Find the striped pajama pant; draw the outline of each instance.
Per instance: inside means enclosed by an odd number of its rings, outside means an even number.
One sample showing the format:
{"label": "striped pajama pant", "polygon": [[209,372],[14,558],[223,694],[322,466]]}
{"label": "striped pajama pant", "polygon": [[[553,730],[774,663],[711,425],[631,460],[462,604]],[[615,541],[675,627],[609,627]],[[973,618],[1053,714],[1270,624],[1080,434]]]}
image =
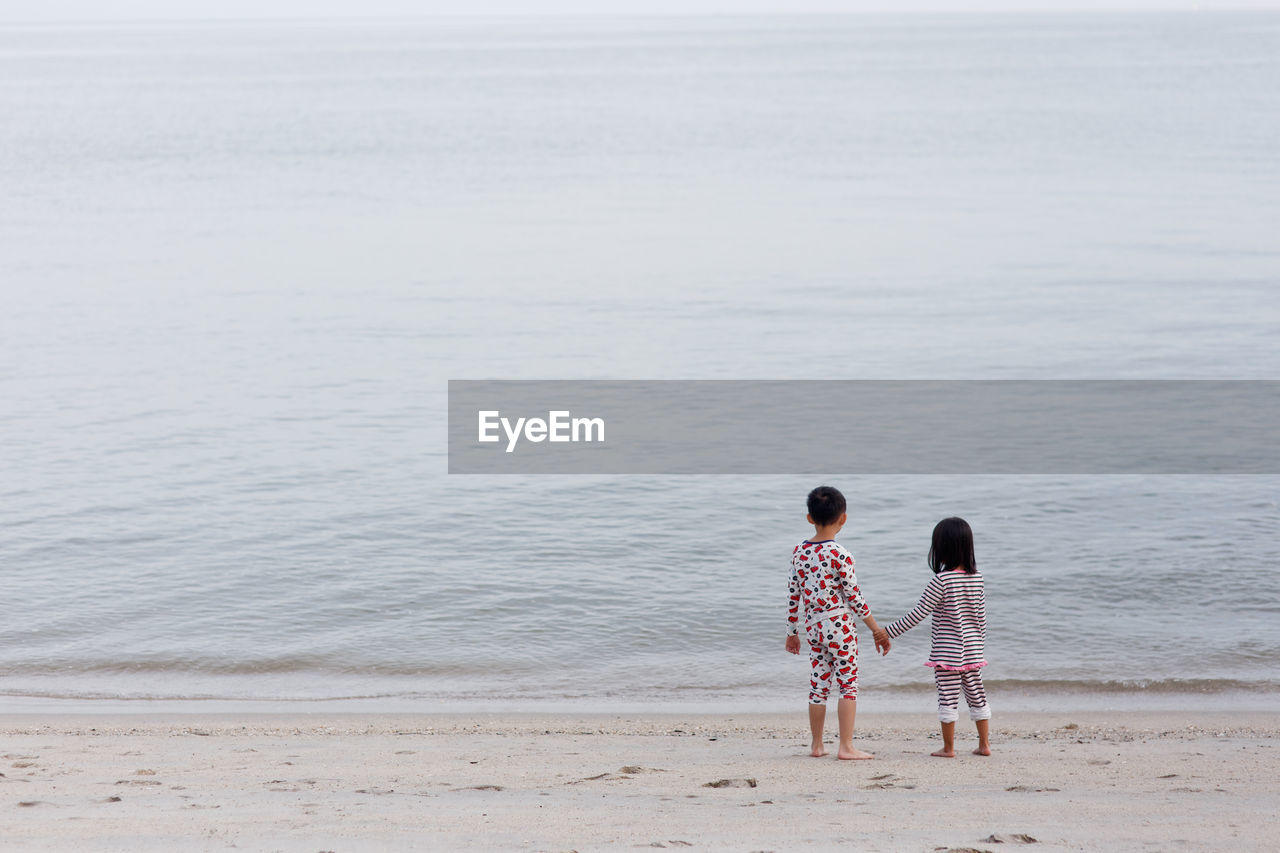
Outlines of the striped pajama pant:
{"label": "striped pajama pant", "polygon": [[991,715],[979,670],[960,672],[936,668],[935,673],[938,695],[938,719],[944,723],[955,723],[958,719],[958,702],[960,693],[963,689],[971,720],[977,721],[990,719]]}

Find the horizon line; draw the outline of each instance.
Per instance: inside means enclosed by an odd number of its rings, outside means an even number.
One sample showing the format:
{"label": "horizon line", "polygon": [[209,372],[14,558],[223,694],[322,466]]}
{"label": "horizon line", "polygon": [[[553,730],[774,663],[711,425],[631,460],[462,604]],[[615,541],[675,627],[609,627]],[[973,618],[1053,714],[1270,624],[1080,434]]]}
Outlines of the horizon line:
{"label": "horizon line", "polygon": [[1099,17],[1189,15],[1280,14],[1280,1],[1272,6],[1235,6],[1223,8],[1207,8],[1202,5],[1170,6],[1165,8],[1108,6],[1095,8],[1027,8],[945,9],[931,8],[865,9],[842,11],[810,10],[764,11],[631,11],[627,12],[591,11],[420,13],[311,13],[300,15],[259,15],[247,14],[155,17],[124,15],[109,18],[64,16],[6,19],[0,16],[0,26],[56,25],[67,24],[90,25],[235,23],[400,22],[503,20],[610,20],[815,18],[1000,17],[1038,18],[1047,17]]}

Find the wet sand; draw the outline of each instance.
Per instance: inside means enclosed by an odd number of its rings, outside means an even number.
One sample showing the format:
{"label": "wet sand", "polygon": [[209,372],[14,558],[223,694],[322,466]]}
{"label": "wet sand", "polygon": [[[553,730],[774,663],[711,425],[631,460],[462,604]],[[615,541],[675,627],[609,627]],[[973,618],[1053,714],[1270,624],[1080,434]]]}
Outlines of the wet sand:
{"label": "wet sand", "polygon": [[0,832],[7,850],[266,850],[309,851],[491,849],[578,851],[648,848],[755,850],[829,849],[842,845],[869,851],[1005,850],[1273,850],[1280,789],[1280,713],[1009,713],[992,720],[992,757],[973,756],[973,726],[961,718],[955,760],[929,757],[939,745],[936,721],[928,714],[860,714],[856,745],[877,755],[871,762],[834,759],[834,708],[829,716],[829,757],[811,759],[802,711],[788,715],[413,715],[328,714],[324,715],[0,716]]}

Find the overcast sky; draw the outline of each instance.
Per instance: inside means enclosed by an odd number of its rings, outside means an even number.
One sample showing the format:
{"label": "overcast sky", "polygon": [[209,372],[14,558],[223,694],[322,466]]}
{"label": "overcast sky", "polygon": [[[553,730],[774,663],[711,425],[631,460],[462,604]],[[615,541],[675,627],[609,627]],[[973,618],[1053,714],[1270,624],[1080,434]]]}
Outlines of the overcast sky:
{"label": "overcast sky", "polygon": [[38,0],[3,0],[0,4],[0,21],[101,20],[234,18],[312,18],[498,14],[509,15],[616,14],[829,13],[905,11],[1040,11],[1202,9],[1280,9],[1280,0],[1048,0],[417,0],[209,0]]}

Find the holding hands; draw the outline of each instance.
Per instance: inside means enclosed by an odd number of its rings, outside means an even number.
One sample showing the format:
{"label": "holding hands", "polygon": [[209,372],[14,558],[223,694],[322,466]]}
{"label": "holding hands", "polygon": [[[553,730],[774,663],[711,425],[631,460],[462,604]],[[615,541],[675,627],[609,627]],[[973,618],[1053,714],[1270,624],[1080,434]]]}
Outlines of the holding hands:
{"label": "holding hands", "polygon": [[[891,642],[887,633],[883,628],[878,628],[872,632],[876,650],[880,652],[883,656],[889,653],[891,646]],[[785,646],[785,650],[792,654],[799,654],[801,650],[800,641],[798,635],[790,635],[786,637]]]}

